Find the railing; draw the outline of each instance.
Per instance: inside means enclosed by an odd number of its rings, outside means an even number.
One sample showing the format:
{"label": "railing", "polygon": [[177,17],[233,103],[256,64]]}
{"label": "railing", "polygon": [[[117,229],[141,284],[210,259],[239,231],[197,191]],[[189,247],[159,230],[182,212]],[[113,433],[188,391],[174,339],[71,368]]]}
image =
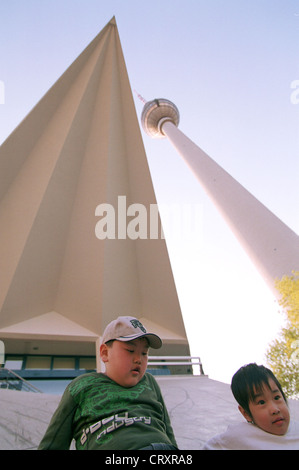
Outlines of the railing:
{"label": "railing", "polygon": [[190,356],[149,356],[148,359],[148,366],[179,366],[183,365],[192,366],[197,366],[199,367],[200,375],[204,375],[204,372],[200,357]]}
{"label": "railing", "polygon": [[18,390],[27,391],[38,393],[42,393],[43,392],[22,377],[21,377],[15,372],[11,370],[4,367],[0,368],[0,388],[6,388]]}

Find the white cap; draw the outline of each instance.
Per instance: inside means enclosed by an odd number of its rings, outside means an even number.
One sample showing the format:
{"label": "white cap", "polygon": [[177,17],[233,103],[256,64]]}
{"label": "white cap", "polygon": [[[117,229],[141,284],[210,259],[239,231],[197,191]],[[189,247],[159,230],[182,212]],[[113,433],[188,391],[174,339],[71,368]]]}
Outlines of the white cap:
{"label": "white cap", "polygon": [[149,346],[155,349],[159,349],[162,345],[162,341],[159,336],[153,333],[148,333],[147,331],[140,321],[134,317],[128,316],[120,316],[115,320],[108,324],[103,334],[102,343],[106,343],[111,340],[116,340],[125,342],[134,340],[142,337],[146,337],[149,343]]}

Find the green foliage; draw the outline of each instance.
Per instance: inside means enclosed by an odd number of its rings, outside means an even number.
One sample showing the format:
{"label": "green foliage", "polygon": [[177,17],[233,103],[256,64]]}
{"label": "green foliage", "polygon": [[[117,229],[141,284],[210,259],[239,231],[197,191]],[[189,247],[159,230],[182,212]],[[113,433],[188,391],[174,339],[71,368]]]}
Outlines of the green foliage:
{"label": "green foliage", "polygon": [[292,276],[285,276],[280,280],[276,280],[276,287],[281,295],[279,303],[283,308],[285,319],[285,326],[281,331],[278,339],[275,339],[270,345],[266,354],[266,358],[269,366],[281,384],[287,396],[299,399],[299,272],[293,272]]}
{"label": "green foliage", "polygon": [[299,272],[293,272],[293,276],[285,276],[280,280],[276,280],[276,287],[281,295],[280,305],[286,310],[287,315],[288,319],[293,326],[299,329]]}

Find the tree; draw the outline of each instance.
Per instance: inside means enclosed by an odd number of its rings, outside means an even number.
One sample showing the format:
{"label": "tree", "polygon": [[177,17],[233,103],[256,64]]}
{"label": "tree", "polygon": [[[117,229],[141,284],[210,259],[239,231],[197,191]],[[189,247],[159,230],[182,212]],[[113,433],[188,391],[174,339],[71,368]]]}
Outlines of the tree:
{"label": "tree", "polygon": [[285,325],[282,329],[278,338],[271,343],[266,354],[266,358],[269,366],[281,384],[287,396],[299,399],[299,272],[295,272],[290,276],[285,276],[281,279],[276,281],[275,285],[281,295],[279,303],[283,309],[285,317]]}

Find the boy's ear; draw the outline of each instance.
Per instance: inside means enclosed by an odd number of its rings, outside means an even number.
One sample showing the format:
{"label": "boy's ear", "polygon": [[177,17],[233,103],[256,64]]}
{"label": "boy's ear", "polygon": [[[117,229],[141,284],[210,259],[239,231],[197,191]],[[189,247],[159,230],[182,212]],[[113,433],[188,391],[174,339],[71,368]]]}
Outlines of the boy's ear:
{"label": "boy's ear", "polygon": [[247,421],[248,422],[252,422],[252,418],[239,404],[238,408],[241,413]]}
{"label": "boy's ear", "polygon": [[101,359],[104,363],[107,362],[108,362],[108,346],[106,344],[102,344],[100,347],[100,353]]}

